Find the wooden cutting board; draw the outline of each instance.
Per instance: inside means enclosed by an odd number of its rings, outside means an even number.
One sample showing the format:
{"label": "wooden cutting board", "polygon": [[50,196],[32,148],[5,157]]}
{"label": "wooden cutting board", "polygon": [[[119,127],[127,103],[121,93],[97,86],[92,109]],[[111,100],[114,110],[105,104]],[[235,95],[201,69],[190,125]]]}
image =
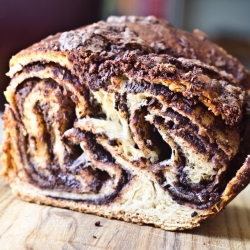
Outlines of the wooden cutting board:
{"label": "wooden cutting board", "polygon": [[[0,178],[0,250],[31,249],[37,250],[52,249],[89,249],[87,250],[102,249],[133,250],[145,250],[170,249],[185,250],[190,249],[194,250],[207,249],[221,250],[225,249],[246,250],[250,250],[250,186],[246,189],[223,211],[214,218],[210,219],[200,227],[195,229],[177,232],[169,232],[149,226],[141,226],[116,220],[112,220],[92,215],[84,214],[68,210],[28,203],[13,195],[10,188],[6,183],[4,179]],[[101,227],[94,226],[96,221],[100,221]]]}

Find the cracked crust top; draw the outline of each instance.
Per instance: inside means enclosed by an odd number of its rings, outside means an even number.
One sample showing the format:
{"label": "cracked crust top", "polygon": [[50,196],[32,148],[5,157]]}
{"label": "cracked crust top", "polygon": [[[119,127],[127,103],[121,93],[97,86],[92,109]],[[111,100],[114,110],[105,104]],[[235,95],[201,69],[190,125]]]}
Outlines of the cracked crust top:
{"label": "cracked crust top", "polygon": [[[196,95],[216,115],[222,115],[228,125],[233,125],[239,122],[242,117],[242,108],[244,96],[244,91],[242,87],[250,85],[249,76],[249,72],[234,58],[229,55],[221,48],[209,41],[205,35],[197,30],[192,34],[183,31],[177,30],[167,22],[153,17],[145,17],[147,18],[128,16],[130,17],[110,17],[107,22],[99,22],[92,25],[75,30],[49,37],[19,53],[11,59],[10,64],[11,68],[9,74],[10,76],[22,68],[24,62],[22,58],[35,51],[43,51],[60,53],[68,58],[73,64],[74,69],[78,68],[78,74],[85,77],[85,80],[96,80],[96,86],[92,87],[96,89],[106,86],[104,82],[108,76],[113,76],[123,72],[129,74],[131,78],[135,74],[143,76],[149,73],[147,76],[149,81],[160,81],[180,92],[189,99]],[[86,69],[86,62],[90,63]]]}

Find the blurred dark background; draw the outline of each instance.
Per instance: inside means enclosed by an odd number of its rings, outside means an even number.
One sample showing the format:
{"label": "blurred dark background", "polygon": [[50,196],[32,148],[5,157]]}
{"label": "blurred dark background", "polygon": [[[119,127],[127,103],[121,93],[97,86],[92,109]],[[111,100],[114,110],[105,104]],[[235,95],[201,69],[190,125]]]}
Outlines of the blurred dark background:
{"label": "blurred dark background", "polygon": [[89,1],[85,0],[46,0],[42,1],[26,0],[0,0],[0,110],[3,109],[4,97],[2,93],[9,82],[9,78],[4,75],[8,70],[8,62],[12,55],[49,35],[64,31],[69,30],[107,18],[110,15],[142,15],[140,16],[152,15],[169,20],[175,27],[192,32],[193,29],[197,28],[208,34],[211,39],[223,47],[231,54],[236,57],[250,70],[250,1],[244,0],[182,0],[93,0]]}
{"label": "blurred dark background", "polygon": [[0,0],[0,110],[4,108],[3,104],[5,101],[3,93],[9,81],[8,77],[4,75],[8,70],[8,62],[12,55],[14,55],[21,50],[50,35],[60,32],[73,29],[100,20],[101,16],[101,0],[95,0],[88,1],[82,0],[45,0],[41,1],[27,0]]}

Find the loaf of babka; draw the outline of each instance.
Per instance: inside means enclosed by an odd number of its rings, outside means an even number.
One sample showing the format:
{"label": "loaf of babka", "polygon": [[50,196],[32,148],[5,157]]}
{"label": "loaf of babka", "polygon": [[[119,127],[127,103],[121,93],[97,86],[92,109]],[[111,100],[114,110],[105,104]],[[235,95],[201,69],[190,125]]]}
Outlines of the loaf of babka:
{"label": "loaf of babka", "polygon": [[177,30],[166,21],[151,17],[129,17],[116,17],[74,30],[51,36],[20,52],[11,58],[8,76],[12,79],[5,93],[7,101],[4,114],[4,141],[2,147],[2,175],[5,176],[14,193],[26,201],[60,207],[141,224],[152,224],[163,229],[172,230],[189,229],[200,225],[204,220],[217,214],[250,182],[250,149],[249,94],[250,80],[249,73],[238,60],[227,54],[223,49],[209,41],[203,32],[196,30],[192,34],[184,31]]}

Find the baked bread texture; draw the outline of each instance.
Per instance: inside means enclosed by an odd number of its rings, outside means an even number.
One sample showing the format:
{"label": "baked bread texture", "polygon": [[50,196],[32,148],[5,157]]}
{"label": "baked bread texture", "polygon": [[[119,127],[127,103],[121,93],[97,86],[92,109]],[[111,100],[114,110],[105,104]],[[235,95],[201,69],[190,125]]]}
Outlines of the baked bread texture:
{"label": "baked bread texture", "polygon": [[5,93],[7,101],[4,116],[4,135],[2,163],[4,167],[2,173],[6,178],[15,194],[27,201],[55,206],[122,220],[130,222],[152,224],[163,229],[172,230],[189,229],[198,226],[206,219],[215,215],[225,207],[250,181],[249,113],[250,109],[248,92],[250,84],[249,72],[234,58],[229,55],[221,48],[209,41],[205,34],[197,30],[192,34],[176,29],[166,21],[151,17],[129,17],[110,17],[106,22],[102,21],[79,29],[51,36],[11,57],[9,76],[12,80]]}

